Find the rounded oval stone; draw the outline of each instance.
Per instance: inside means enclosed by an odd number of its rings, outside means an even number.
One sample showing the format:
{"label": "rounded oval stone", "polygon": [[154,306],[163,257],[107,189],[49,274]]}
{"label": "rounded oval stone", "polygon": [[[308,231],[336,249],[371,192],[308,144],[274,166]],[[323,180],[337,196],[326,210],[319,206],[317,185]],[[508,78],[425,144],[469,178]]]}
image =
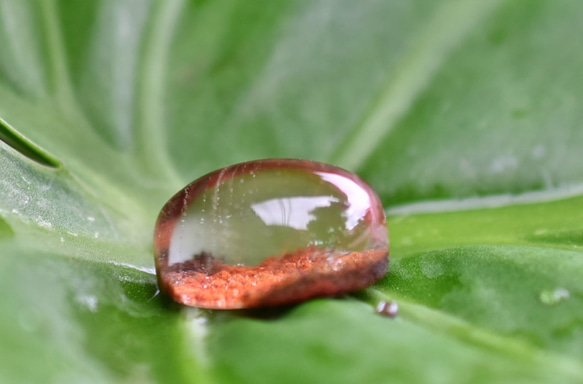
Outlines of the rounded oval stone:
{"label": "rounded oval stone", "polygon": [[170,199],[162,209],[156,225],[154,243],[157,274],[161,290],[181,304],[214,309],[234,309],[289,304],[317,297],[339,295],[365,288],[384,276],[388,267],[389,240],[383,207],[377,195],[370,186],[354,174],[334,166],[312,161],[289,159],[268,159],[237,164],[210,173],[192,182]]}

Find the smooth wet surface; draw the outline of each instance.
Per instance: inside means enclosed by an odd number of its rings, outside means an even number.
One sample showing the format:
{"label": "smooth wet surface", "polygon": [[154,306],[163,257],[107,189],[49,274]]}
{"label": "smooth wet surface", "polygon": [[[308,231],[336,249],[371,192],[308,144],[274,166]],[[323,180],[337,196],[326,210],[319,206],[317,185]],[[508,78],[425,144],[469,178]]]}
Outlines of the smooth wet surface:
{"label": "smooth wet surface", "polygon": [[179,302],[188,305],[210,308],[246,308],[293,303],[314,297],[335,295],[361,289],[382,278],[388,267],[388,236],[383,208],[375,192],[356,175],[331,165],[302,160],[270,159],[239,164],[221,169],[194,181],[170,199],[160,213],[155,232],[156,265],[161,289]]}

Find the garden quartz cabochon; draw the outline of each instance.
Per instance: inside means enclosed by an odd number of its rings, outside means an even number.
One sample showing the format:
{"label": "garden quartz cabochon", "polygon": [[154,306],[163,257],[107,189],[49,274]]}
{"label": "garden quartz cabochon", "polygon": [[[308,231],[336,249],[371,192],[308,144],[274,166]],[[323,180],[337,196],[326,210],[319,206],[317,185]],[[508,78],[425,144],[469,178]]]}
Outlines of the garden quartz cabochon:
{"label": "garden quartz cabochon", "polygon": [[[292,1],[286,2],[97,0],[84,2],[64,0],[25,1],[0,0],[0,321],[0,381],[13,383],[60,382],[388,382],[529,383],[582,382],[583,334],[582,272],[583,216],[581,152],[583,79],[579,74],[583,61],[581,12],[583,7],[577,0],[458,1]],[[151,234],[159,210],[180,187],[212,170],[242,161],[272,157],[306,158],[336,164],[359,174],[377,190],[389,215],[392,248],[390,273],[379,284],[341,300],[312,300],[274,316],[250,317],[238,312],[213,313],[173,306],[156,293]],[[399,313],[394,320],[373,313],[379,301],[398,303]],[[446,203],[394,208],[395,204],[445,198]],[[461,207],[472,209],[464,212],[442,212]]]}
{"label": "garden quartz cabochon", "polygon": [[189,184],[170,199],[163,208],[157,220],[154,241],[158,278],[161,289],[181,304],[214,309],[236,309],[296,303],[317,297],[339,295],[361,290],[381,279],[387,273],[389,245],[384,209],[376,193],[359,177],[343,169],[322,163],[293,159],[265,159],[233,165],[213,172]]}

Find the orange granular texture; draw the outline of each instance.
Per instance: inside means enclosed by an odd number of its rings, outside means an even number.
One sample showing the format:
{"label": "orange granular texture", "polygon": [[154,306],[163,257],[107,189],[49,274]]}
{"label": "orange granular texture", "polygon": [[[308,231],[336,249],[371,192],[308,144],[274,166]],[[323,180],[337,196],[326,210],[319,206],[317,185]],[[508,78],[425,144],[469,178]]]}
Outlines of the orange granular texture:
{"label": "orange granular texture", "polygon": [[236,309],[289,304],[319,297],[340,295],[362,289],[381,279],[388,269],[388,254],[386,250],[357,252],[340,255],[328,250],[322,250],[311,247],[278,257],[268,258],[257,266],[243,266],[229,265],[213,259],[208,255],[203,255],[193,260],[161,268],[158,275],[161,288],[176,301],[185,305],[215,309]]}

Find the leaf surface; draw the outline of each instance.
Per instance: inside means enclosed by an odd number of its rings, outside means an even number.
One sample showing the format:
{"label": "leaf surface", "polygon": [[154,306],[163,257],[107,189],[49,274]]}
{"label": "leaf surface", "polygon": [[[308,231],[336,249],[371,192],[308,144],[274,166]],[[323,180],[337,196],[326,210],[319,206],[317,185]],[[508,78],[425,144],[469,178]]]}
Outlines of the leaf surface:
{"label": "leaf surface", "polygon": [[[94,0],[86,3],[67,0],[0,0],[0,382],[147,382],[290,382],[575,383],[583,381],[583,283],[583,204],[580,165],[582,76],[581,22],[582,6],[577,0],[463,1],[295,1],[287,2]],[[207,172],[236,162],[267,157],[299,157],[332,162],[356,171],[377,189],[388,211],[392,246],[390,273],[377,285],[349,297],[317,300],[286,309],[216,313],[179,307],[157,293],[152,254],[152,230],[159,208],[183,185]],[[396,320],[373,313],[378,300],[395,300],[401,308]]]}

